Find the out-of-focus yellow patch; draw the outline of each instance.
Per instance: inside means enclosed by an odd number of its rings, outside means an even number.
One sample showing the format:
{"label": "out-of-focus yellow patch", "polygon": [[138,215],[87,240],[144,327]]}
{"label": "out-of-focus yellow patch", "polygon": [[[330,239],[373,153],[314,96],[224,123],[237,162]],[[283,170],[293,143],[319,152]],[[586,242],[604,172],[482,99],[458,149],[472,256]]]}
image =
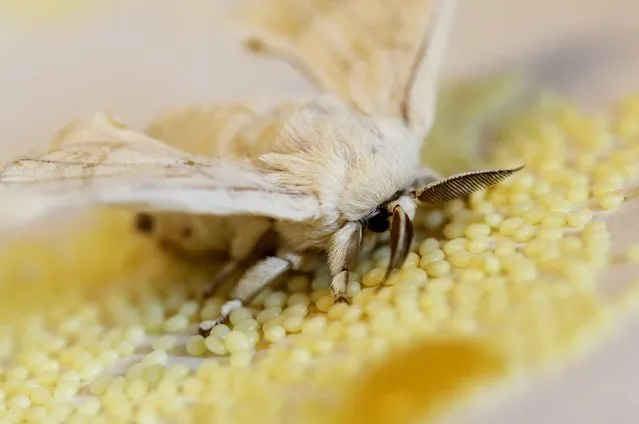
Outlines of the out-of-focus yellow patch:
{"label": "out-of-focus yellow patch", "polygon": [[54,307],[67,306],[83,299],[96,299],[107,290],[120,289],[125,285],[137,281],[151,282],[161,284],[186,278],[198,278],[200,268],[190,266],[158,250],[155,244],[133,232],[131,213],[114,210],[93,210],[82,216],[69,220],[61,219],[58,226],[29,229],[10,239],[0,246],[0,297],[2,304],[0,311],[0,321],[9,322],[30,313],[47,311]]}
{"label": "out-of-focus yellow patch", "polygon": [[476,387],[477,384],[504,375],[508,369],[507,361],[489,340],[470,337],[424,341],[415,346],[393,354],[391,359],[383,362],[352,384],[353,389],[343,400],[338,410],[336,424],[386,424],[426,422],[440,413],[442,409],[460,399],[464,393]]}

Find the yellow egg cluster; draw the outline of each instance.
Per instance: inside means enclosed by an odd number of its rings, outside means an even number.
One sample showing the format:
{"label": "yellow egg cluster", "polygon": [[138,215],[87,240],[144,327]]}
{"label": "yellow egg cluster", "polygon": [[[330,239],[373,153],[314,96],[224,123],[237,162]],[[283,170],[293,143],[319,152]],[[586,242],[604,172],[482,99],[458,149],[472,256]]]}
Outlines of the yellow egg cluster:
{"label": "yellow egg cluster", "polygon": [[[485,339],[504,357],[510,371],[555,359],[564,353],[580,351],[613,316],[611,303],[598,293],[598,282],[613,262],[612,239],[604,214],[623,205],[629,181],[637,176],[639,161],[639,97],[623,102],[609,118],[586,116],[565,102],[545,100],[501,131],[490,163],[495,166],[527,165],[526,169],[495,188],[446,204],[444,208],[420,211],[415,220],[417,239],[401,270],[393,274],[385,287],[380,287],[390,248],[381,245],[371,256],[361,258],[347,285],[352,304],[333,303],[326,266],[309,275],[291,275],[281,285],[263,290],[251,304],[232,313],[228,324],[216,326],[207,338],[197,335],[197,323],[217,317],[224,299],[218,296],[199,303],[196,299],[202,287],[200,280],[158,283],[134,273],[144,261],[139,252],[134,260],[117,259],[120,273],[129,275],[126,283],[91,289],[83,302],[54,307],[24,317],[19,324],[0,326],[0,423],[153,423],[164,417],[176,422],[276,423],[293,413],[299,422],[342,422],[328,407],[365,392],[381,397],[395,372],[366,384],[360,380],[374,364],[395,363],[402,351],[420,341],[448,337]],[[479,361],[476,351],[460,349],[460,356],[439,355],[426,371],[412,376],[414,392],[457,389],[458,385],[444,383],[447,374],[469,379],[475,368],[496,366],[494,361]],[[108,245],[122,254],[121,244],[128,238],[108,230],[118,238],[102,239],[101,259],[108,262]],[[378,404],[402,409],[406,398],[389,398]],[[639,261],[639,248],[634,244],[622,255],[629,261]],[[5,271],[4,277],[19,285],[21,273]],[[392,422],[392,417],[379,412],[374,422]],[[59,278],[77,270],[68,266],[57,274]],[[460,364],[469,364],[470,369],[455,373]]]}

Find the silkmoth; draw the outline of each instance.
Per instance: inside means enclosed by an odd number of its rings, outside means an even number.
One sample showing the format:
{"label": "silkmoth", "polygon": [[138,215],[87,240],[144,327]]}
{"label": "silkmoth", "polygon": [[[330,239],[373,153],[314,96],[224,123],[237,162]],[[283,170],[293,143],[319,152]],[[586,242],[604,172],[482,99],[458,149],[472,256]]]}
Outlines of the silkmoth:
{"label": "silkmoth", "polygon": [[[165,246],[188,254],[225,255],[229,260],[211,284],[212,290],[239,270],[244,270],[217,320],[201,324],[203,333],[220,323],[272,281],[290,270],[309,270],[326,255],[332,280],[330,286],[336,300],[345,300],[350,269],[365,240],[390,230],[391,256],[386,276],[404,263],[413,239],[412,221],[418,204],[439,204],[497,184],[521,168],[473,171],[444,178],[434,170],[420,166],[421,145],[433,122],[437,80],[456,5],[454,0],[260,0],[244,16],[249,32],[247,39],[254,50],[282,58],[309,75],[322,92],[309,100],[278,103],[262,109],[238,103],[182,111],[153,122],[143,134],[104,114],[69,124],[48,150],[17,158],[2,168],[0,178],[3,194],[29,201],[29,217],[72,206],[107,205],[136,209],[135,227]],[[211,131],[194,135],[190,128],[209,122]],[[224,134],[217,128],[235,125],[235,130]]]}

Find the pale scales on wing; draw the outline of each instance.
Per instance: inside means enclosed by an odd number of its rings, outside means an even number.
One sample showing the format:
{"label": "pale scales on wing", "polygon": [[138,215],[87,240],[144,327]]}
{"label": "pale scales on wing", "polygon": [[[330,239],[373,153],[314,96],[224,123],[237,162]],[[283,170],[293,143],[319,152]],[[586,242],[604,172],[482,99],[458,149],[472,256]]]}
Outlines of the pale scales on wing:
{"label": "pale scales on wing", "polygon": [[[114,196],[120,205],[143,206],[168,211],[203,212],[218,208],[217,214],[254,213],[259,206],[226,201],[236,195],[264,198],[264,192],[285,203],[287,198],[298,205],[291,204],[290,219],[309,219],[316,215],[317,205],[292,190],[271,184],[246,161],[229,161],[189,154],[129,128],[105,114],[99,113],[90,118],[71,123],[61,130],[53,143],[54,147],[25,155],[0,168],[0,187],[4,197],[12,195],[18,201],[41,202],[43,212],[60,207],[98,203],[108,204]],[[161,194],[171,189],[179,188],[172,198],[164,201]],[[18,222],[4,220],[3,226]],[[134,192],[142,187],[144,192]]]}
{"label": "pale scales on wing", "polygon": [[451,26],[455,5],[451,2],[435,0],[408,0],[404,1],[366,0],[343,1],[337,0],[273,0],[264,2],[251,2],[239,10],[239,18],[247,23],[246,32],[250,45],[275,56],[280,56],[302,70],[326,90],[335,94],[358,110],[377,116],[402,117],[420,137],[428,132],[434,116],[433,105],[438,71],[443,60],[443,53]]}
{"label": "pale scales on wing", "polygon": [[163,141],[172,146],[193,154],[207,156],[218,156],[238,158],[254,157],[269,150],[285,122],[294,112],[307,102],[301,99],[297,101],[277,102],[233,102],[193,106],[168,113],[155,119],[147,125],[146,134]]}
{"label": "pale scales on wing", "polygon": [[[220,154],[225,159],[214,161],[175,152],[179,160],[169,164],[162,162],[171,148],[155,138],[139,135],[145,151],[152,147],[163,152],[156,158],[151,155],[122,173],[122,164],[108,155],[91,164],[82,164],[82,179],[59,178],[71,164],[64,157],[73,150],[76,158],[80,147],[73,145],[56,146],[48,154],[47,172],[56,179],[57,188],[82,186],[64,200],[134,207],[159,215],[169,213],[167,222],[191,222],[189,231],[165,230],[144,218],[141,227],[163,239],[174,237],[185,248],[194,237],[202,237],[196,251],[209,244],[230,252],[230,268],[238,266],[254,255],[265,236],[276,241],[267,257],[262,251],[231,293],[232,299],[222,310],[222,318],[287,269],[305,269],[320,252],[327,251],[332,278],[331,286],[336,297],[343,297],[351,260],[361,244],[363,231],[374,219],[378,231],[387,230],[378,223],[391,220],[391,268],[402,263],[412,236],[411,220],[416,206],[414,194],[419,185],[440,177],[432,169],[419,170],[418,156],[424,136],[432,124],[437,76],[455,5],[454,0],[372,3],[353,0],[349,2],[266,2],[263,17],[274,11],[291,24],[305,17],[312,19],[300,30],[283,34],[266,22],[252,21],[261,48],[311,71],[324,89],[339,99],[324,96],[297,109],[284,121],[276,106],[271,112],[271,121],[240,107],[246,126],[238,124],[243,136],[233,137],[233,129],[225,135],[227,142],[208,152],[212,155]],[[174,141],[179,119],[167,126],[168,119],[150,126],[149,132]],[[477,174],[468,174],[468,191],[490,185]],[[120,150],[120,125],[112,124],[110,142]],[[5,182],[23,166],[19,160],[3,170]],[[202,144],[192,139],[178,143],[196,150]],[[145,166],[158,158],[160,165],[150,172]],[[248,158],[231,160],[233,149]],[[331,57],[337,43],[346,48]],[[31,180],[42,181],[40,170]],[[237,146],[229,150],[230,142],[240,140]],[[89,139],[86,149],[98,146]],[[242,215],[253,215],[251,225]],[[135,144],[127,144],[127,150],[136,150]],[[102,139],[104,134],[98,132],[92,138]],[[234,215],[221,219],[212,215]],[[212,145],[220,140],[211,136]],[[514,171],[505,171],[502,179]],[[183,134],[189,134],[187,123]]]}

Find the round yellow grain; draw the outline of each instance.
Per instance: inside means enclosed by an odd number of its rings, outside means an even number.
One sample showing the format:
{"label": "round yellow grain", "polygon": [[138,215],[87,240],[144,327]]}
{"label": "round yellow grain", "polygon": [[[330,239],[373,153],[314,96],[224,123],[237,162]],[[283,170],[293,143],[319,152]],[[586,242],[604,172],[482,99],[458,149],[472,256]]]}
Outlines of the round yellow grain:
{"label": "round yellow grain", "polygon": [[491,254],[486,254],[482,256],[482,269],[486,274],[491,275],[497,274],[501,268],[501,264],[499,259],[495,255]]}
{"label": "round yellow grain", "polygon": [[486,214],[484,218],[484,223],[490,227],[493,228],[498,228],[501,223],[503,220],[503,216],[497,213],[492,213]]}
{"label": "round yellow grain", "polygon": [[[338,303],[336,304],[332,304],[328,310],[326,315],[329,319],[334,320],[340,320],[346,312],[350,306],[345,303]],[[317,308],[321,310],[319,307]]]}
{"label": "round yellow grain", "polygon": [[362,279],[362,284],[366,287],[370,287],[379,285],[382,281],[385,274],[385,270],[381,268],[374,268],[365,274]]}
{"label": "round yellow grain", "polygon": [[165,321],[164,326],[165,331],[170,333],[174,333],[181,332],[187,329],[189,322],[188,317],[181,315],[174,315]]}
{"label": "round yellow grain", "polygon": [[264,333],[264,339],[271,343],[276,343],[284,339],[286,335],[286,331],[284,327],[277,325],[273,325],[268,328]]}
{"label": "round yellow grain", "polygon": [[449,262],[445,261],[434,261],[427,264],[426,269],[429,276],[436,277],[441,277],[445,276],[449,274],[451,270],[451,266]]}
{"label": "round yellow grain", "polygon": [[162,350],[155,350],[148,354],[142,359],[142,363],[146,366],[156,365],[154,364],[166,365],[168,361],[168,355],[166,351]]}
{"label": "round yellow grain", "polygon": [[444,251],[439,249],[435,249],[423,254],[423,255],[420,260],[419,265],[420,267],[424,268],[426,267],[428,263],[439,260],[443,260],[445,259],[445,255]]}
{"label": "round yellow grain", "polygon": [[136,379],[129,382],[126,387],[125,392],[127,396],[131,401],[136,402],[140,400],[148,391],[148,385],[146,381],[142,379]]}
{"label": "round yellow grain", "polygon": [[481,223],[473,223],[466,227],[464,232],[465,236],[469,239],[476,239],[486,237],[491,233],[491,228],[489,225]]}
{"label": "round yellow grain", "polygon": [[427,238],[421,242],[418,251],[421,256],[424,256],[429,253],[435,250],[439,249],[439,242],[440,241],[435,238],[429,237],[431,238]]}
{"label": "round yellow grain", "polygon": [[195,356],[199,356],[204,355],[207,351],[205,344],[205,339],[200,335],[196,335],[190,337],[187,341],[185,346],[186,350],[190,355]]}
{"label": "round yellow grain", "polygon": [[176,337],[172,335],[164,335],[158,337],[151,343],[151,347],[155,350],[161,350],[168,351],[172,349],[176,345],[177,341]]}
{"label": "round yellow grain", "polygon": [[406,269],[409,268],[413,268],[417,267],[419,263],[420,257],[419,255],[413,252],[409,252],[403,264],[402,263],[402,268]]}
{"label": "round yellow grain", "polygon": [[302,326],[305,321],[303,317],[297,316],[289,316],[283,321],[282,325],[287,332],[292,333],[296,333],[300,331]]}
{"label": "round yellow grain", "polygon": [[107,392],[106,391],[113,378],[110,374],[106,374],[101,376],[100,376],[90,383],[89,388],[90,391],[93,395],[100,396]]}
{"label": "round yellow grain", "polygon": [[443,233],[444,237],[450,240],[460,238],[464,236],[465,227],[464,223],[458,222],[451,222],[446,224],[443,229]]}
{"label": "round yellow grain", "polygon": [[283,292],[278,291],[272,293],[264,300],[264,304],[265,308],[282,308],[287,302],[288,295]]}
{"label": "round yellow grain", "polygon": [[308,306],[305,304],[297,304],[289,306],[284,312],[284,316],[294,316],[303,317],[307,315],[308,313]]}
{"label": "round yellow grain", "polygon": [[243,320],[235,325],[234,325],[233,329],[236,330],[241,331],[247,333],[245,332],[256,330],[259,328],[259,323],[254,319],[251,318]]}
{"label": "round yellow grain", "polygon": [[165,378],[176,382],[180,381],[189,375],[190,371],[187,365],[183,363],[178,363],[168,367],[165,372]]}
{"label": "round yellow grain", "polygon": [[448,260],[453,267],[460,268],[465,268],[471,266],[473,261],[474,255],[467,251],[461,250],[455,252],[451,254]]}
{"label": "round yellow grain", "polygon": [[277,325],[281,326],[287,317],[283,315],[280,315],[268,321],[262,325],[262,331],[266,331],[270,326]]}
{"label": "round yellow grain", "polygon": [[332,294],[328,294],[323,296],[315,302],[315,304],[318,310],[322,312],[327,312],[334,304],[334,299]]}
{"label": "round yellow grain", "polygon": [[242,331],[232,330],[227,336],[224,340],[224,344],[229,353],[233,354],[233,353],[245,351],[251,348],[251,345],[246,335]]}
{"label": "round yellow grain", "polygon": [[466,250],[468,243],[468,239],[464,238],[456,238],[446,242],[443,246],[442,249],[445,254],[449,256],[458,251]]}
{"label": "round yellow grain", "polygon": [[441,227],[445,221],[446,218],[444,212],[440,210],[433,210],[426,213],[423,221],[426,228],[433,230]]}
{"label": "round yellow grain", "polygon": [[295,293],[288,297],[287,304],[290,306],[300,304],[308,306],[311,302],[309,295],[305,293]]}
{"label": "round yellow grain", "polygon": [[361,291],[361,284],[357,281],[349,281],[347,285],[347,289],[346,292],[347,296],[352,298],[353,297]]}
{"label": "round yellow grain", "polygon": [[533,225],[524,223],[512,234],[512,239],[516,242],[525,242],[533,238],[536,233],[536,229]]}
{"label": "round yellow grain", "polygon": [[478,253],[482,253],[488,250],[493,243],[493,239],[490,237],[481,237],[469,241],[467,245],[467,250],[471,253],[477,254]]}
{"label": "round yellow grain", "polygon": [[212,328],[209,334],[223,340],[229,334],[231,330],[229,326],[225,324],[218,324]]}
{"label": "round yellow grain", "polygon": [[302,332],[309,333],[320,333],[326,327],[327,321],[325,316],[315,316],[307,319],[305,323],[302,326]]}
{"label": "round yellow grain", "polygon": [[321,298],[327,295],[328,295],[332,294],[331,289],[328,287],[324,288],[313,290],[313,291],[310,295],[311,302],[316,302]]}
{"label": "round yellow grain", "polygon": [[498,228],[501,235],[506,236],[512,236],[516,231],[520,227],[525,223],[521,217],[511,217],[506,219],[500,224]]}

